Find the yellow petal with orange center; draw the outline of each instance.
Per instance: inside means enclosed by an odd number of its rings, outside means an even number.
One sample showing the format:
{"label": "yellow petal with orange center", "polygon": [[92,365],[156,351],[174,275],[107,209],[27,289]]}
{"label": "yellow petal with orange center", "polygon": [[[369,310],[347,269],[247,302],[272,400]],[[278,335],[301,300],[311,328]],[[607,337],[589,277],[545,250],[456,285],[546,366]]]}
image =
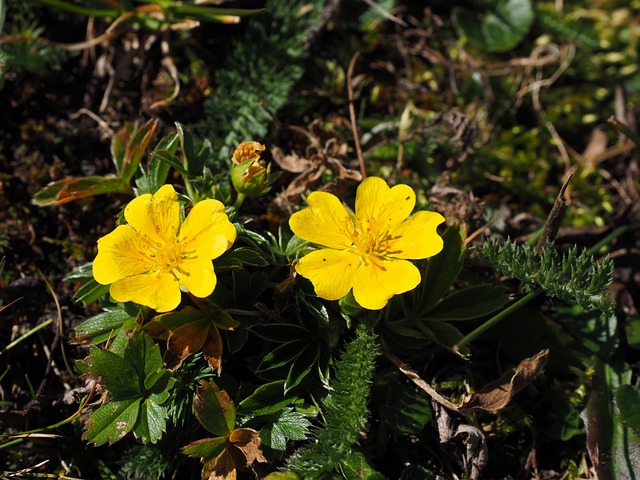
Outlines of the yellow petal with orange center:
{"label": "yellow petal with orange center", "polygon": [[198,258],[191,260],[185,260],[180,263],[180,269],[182,274],[179,281],[186,286],[191,294],[199,298],[203,298],[209,296],[215,288],[217,281],[214,271],[213,265],[211,260],[206,258]]}
{"label": "yellow petal with orange center", "polygon": [[210,260],[218,257],[232,245],[236,238],[236,230],[234,226],[229,220],[226,214],[224,204],[211,198],[197,203],[191,210],[181,227],[178,238],[183,251],[189,258],[198,257]]}
{"label": "yellow petal with orange center", "polygon": [[336,249],[348,248],[352,244],[353,230],[353,223],[345,208],[335,195],[324,192],[312,192],[307,199],[309,207],[293,214],[289,221],[290,228],[296,235],[306,241]]}
{"label": "yellow petal with orange center", "polygon": [[178,281],[172,274],[163,272],[132,276],[120,279],[111,285],[110,290],[111,295],[117,302],[125,302],[129,301],[147,306],[159,312],[165,312],[173,310],[179,305],[181,298],[181,294]]}
{"label": "yellow petal with orange center", "polygon": [[394,258],[411,259],[421,259],[430,257],[435,255],[441,251],[443,247],[443,239],[436,233],[437,226],[445,221],[444,217],[436,212],[424,211],[420,211],[404,222],[389,231],[389,235],[396,239],[386,242],[387,249],[390,251],[389,256]]}
{"label": "yellow petal with orange center", "polygon": [[128,276],[143,274],[147,272],[148,258],[138,233],[128,225],[120,225],[114,231],[98,240],[98,253],[93,263],[93,274],[96,281],[101,284],[107,285]]}
{"label": "yellow petal with orange center", "polygon": [[420,282],[421,277],[418,268],[410,262],[405,260],[385,260],[377,258],[363,265],[356,271],[353,288],[354,297],[358,304],[367,309],[376,310],[382,309],[394,295],[406,292],[416,287]]}
{"label": "yellow petal with orange center", "polygon": [[320,297],[327,300],[336,300],[341,298],[346,295],[353,286],[355,275],[361,260],[354,254],[347,251],[327,249],[322,249],[310,253],[303,257],[295,266],[297,273],[310,280],[314,287],[316,294]]}
{"label": "yellow petal with orange center", "polygon": [[401,184],[390,188],[383,179],[376,177],[369,177],[360,184],[357,190],[355,207],[356,211],[356,216],[362,220],[374,219],[381,225],[392,226],[401,222],[407,218],[414,208],[416,199],[415,194],[412,188],[406,185]]}
{"label": "yellow petal with orange center", "polygon": [[174,242],[180,223],[180,208],[175,190],[172,185],[164,185],[154,194],[143,194],[131,201],[124,210],[124,216],[129,225],[141,234],[146,236],[156,243],[163,244]]}

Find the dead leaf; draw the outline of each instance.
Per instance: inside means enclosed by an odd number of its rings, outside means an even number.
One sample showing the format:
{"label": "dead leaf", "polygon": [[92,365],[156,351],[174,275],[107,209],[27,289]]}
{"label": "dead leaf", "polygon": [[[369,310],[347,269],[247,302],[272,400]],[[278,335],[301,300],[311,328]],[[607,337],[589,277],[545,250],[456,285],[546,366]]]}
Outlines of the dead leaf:
{"label": "dead leaf", "polygon": [[229,440],[234,448],[238,450],[243,456],[245,461],[245,465],[249,465],[255,462],[266,462],[267,460],[263,455],[260,446],[261,442],[259,436],[259,432],[249,428],[240,428],[235,430],[229,435]]}
{"label": "dead leaf", "polygon": [[320,121],[314,121],[305,128],[290,125],[289,129],[298,134],[307,142],[303,153],[296,151],[286,154],[279,148],[275,146],[271,147],[271,153],[275,163],[286,172],[297,174],[282,191],[277,194],[271,205],[272,211],[291,212],[305,192],[315,187],[324,173],[329,169],[333,174],[334,180],[323,186],[322,190],[338,194],[351,187],[356,183],[362,180],[362,175],[359,170],[351,168],[353,162],[347,155],[347,142]]}
{"label": "dead leaf", "polygon": [[463,412],[475,410],[484,410],[494,414],[506,407],[513,397],[516,394],[532,382],[545,366],[549,354],[549,350],[544,350],[535,355],[520,362],[514,373],[510,372],[506,372],[501,378],[488,384],[477,393],[472,395],[465,399],[458,409],[458,411]]}
{"label": "dead leaf", "polygon": [[164,356],[164,361],[169,369],[175,369],[179,367],[187,357],[201,350],[205,343],[210,331],[211,323],[208,319],[202,319],[185,324],[171,332],[167,342],[167,350]]}

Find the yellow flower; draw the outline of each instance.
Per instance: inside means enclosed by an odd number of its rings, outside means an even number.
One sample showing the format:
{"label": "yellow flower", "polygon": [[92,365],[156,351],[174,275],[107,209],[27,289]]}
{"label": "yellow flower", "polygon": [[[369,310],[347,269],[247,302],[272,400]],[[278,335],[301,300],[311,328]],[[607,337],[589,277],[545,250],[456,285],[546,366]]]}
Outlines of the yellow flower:
{"label": "yellow flower", "polygon": [[187,290],[196,297],[204,298],[213,292],[216,282],[212,260],[218,257],[232,245],[236,237],[235,228],[228,218],[222,203],[212,199],[204,200],[194,205],[184,222],[180,222],[180,208],[176,192],[171,185],[164,185],[154,194],[144,194],[131,201],[125,209],[124,215],[128,225],[120,225],[114,231],[98,240],[98,253],[93,264],[93,276],[99,284],[111,284],[110,294],[118,302],[130,301],[150,307],[160,312],[172,311],[180,304],[182,290]]}
{"label": "yellow flower", "polygon": [[307,199],[309,207],[292,215],[290,222],[291,229],[300,238],[328,248],[317,250],[303,257],[296,265],[296,272],[312,281],[317,296],[329,300],[339,300],[352,289],[356,301],[364,308],[375,310],[383,308],[392,296],[414,289],[421,281],[419,269],[408,260],[426,258],[441,252],[444,243],[435,230],[445,219],[437,212],[421,211],[409,217],[415,205],[415,193],[408,185],[400,185],[390,188],[382,178],[369,177],[357,188],[355,214],[350,214],[334,195],[324,192],[312,192]]}

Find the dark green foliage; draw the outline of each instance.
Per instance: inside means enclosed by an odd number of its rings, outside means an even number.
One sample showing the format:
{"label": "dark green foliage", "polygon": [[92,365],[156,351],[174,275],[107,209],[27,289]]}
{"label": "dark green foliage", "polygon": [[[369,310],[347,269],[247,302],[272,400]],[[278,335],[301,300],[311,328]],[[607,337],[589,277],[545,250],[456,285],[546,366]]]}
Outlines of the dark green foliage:
{"label": "dark green foliage", "polygon": [[570,40],[578,44],[581,44],[594,49],[599,48],[599,41],[597,33],[592,24],[584,19],[577,20],[569,17],[568,15],[559,13],[551,6],[542,4],[538,6],[538,20],[544,28],[550,31],[559,37],[563,41]]}
{"label": "dark green foliage", "polygon": [[302,15],[297,14],[302,4],[291,0],[279,1],[267,2],[268,12],[249,20],[245,35],[236,42],[224,65],[215,74],[216,89],[204,104],[207,119],[200,123],[200,129],[213,143],[213,151],[218,153],[219,158],[230,159],[232,152],[241,141],[264,137],[272,120],[268,112],[277,112],[285,103],[294,84],[302,76],[303,70],[300,64],[305,53],[304,44],[306,33],[316,22],[324,2],[317,0],[310,2],[314,7]]}
{"label": "dark green foliage", "polygon": [[356,338],[348,344],[345,351],[336,365],[335,378],[331,384],[332,392],[324,404],[325,422],[315,433],[313,442],[307,447],[298,451],[289,461],[286,467],[305,478],[317,478],[337,468],[350,457],[354,445],[358,440],[358,433],[364,429],[369,412],[367,405],[378,348],[375,336],[366,324],[360,323],[356,329]]}
{"label": "dark green foliage", "polygon": [[8,34],[16,40],[4,43],[0,51],[0,88],[4,80],[3,72],[10,71],[21,73],[43,73],[60,70],[62,63],[68,58],[68,53],[59,47],[39,39],[44,31],[35,21],[19,26],[12,26],[8,30]]}
{"label": "dark green foliage", "polygon": [[509,240],[505,242],[488,241],[479,250],[480,255],[490,261],[498,271],[504,275],[522,281],[526,291],[531,291],[540,286],[547,295],[558,298],[569,303],[576,304],[587,310],[598,309],[607,312],[613,310],[613,303],[607,296],[607,288],[612,283],[613,263],[607,256],[597,263],[592,255],[586,251],[580,252],[574,247],[561,256],[552,244],[547,245],[539,256],[533,247],[527,244],[519,244]]}

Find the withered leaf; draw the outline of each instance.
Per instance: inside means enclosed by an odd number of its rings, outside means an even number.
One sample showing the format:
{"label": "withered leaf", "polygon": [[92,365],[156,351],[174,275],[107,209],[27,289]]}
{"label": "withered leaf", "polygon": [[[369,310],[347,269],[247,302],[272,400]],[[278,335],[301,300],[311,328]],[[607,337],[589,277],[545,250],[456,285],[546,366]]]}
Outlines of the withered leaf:
{"label": "withered leaf", "polygon": [[247,465],[248,465],[256,461],[261,462],[267,462],[266,458],[264,457],[260,448],[260,443],[259,432],[249,428],[240,428],[234,430],[229,437],[229,440],[235,448],[241,452],[245,459]]}
{"label": "withered leaf", "polygon": [[458,410],[462,412],[481,409],[495,414],[502,409],[510,402],[514,395],[531,383],[544,367],[548,358],[549,350],[543,350],[537,354],[520,362],[514,372],[507,372],[499,379],[486,385],[477,393],[470,396],[463,401]]}
{"label": "withered leaf", "polygon": [[167,342],[167,350],[164,356],[164,360],[168,368],[173,369],[178,368],[187,357],[199,351],[203,348],[212,328],[212,323],[207,319],[202,319],[185,324],[172,331]]}

